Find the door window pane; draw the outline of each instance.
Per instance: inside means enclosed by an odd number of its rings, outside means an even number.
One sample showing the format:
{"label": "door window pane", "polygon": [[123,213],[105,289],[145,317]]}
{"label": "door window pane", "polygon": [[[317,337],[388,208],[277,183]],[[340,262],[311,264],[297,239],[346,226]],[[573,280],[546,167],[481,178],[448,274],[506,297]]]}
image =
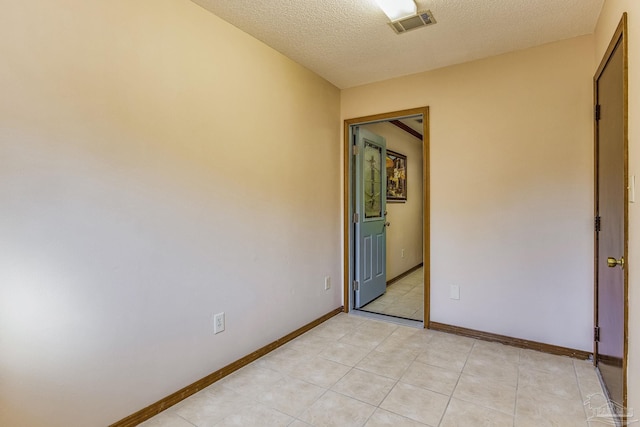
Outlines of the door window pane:
{"label": "door window pane", "polygon": [[365,218],[377,218],[382,216],[382,170],[381,166],[382,162],[382,149],[365,140],[364,149],[364,164],[363,168],[364,188],[364,204]]}

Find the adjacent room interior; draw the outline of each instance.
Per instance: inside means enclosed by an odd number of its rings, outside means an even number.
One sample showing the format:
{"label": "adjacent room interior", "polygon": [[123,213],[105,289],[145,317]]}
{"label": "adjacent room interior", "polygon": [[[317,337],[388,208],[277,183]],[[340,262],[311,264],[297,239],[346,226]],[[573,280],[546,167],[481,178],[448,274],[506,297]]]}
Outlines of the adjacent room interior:
{"label": "adjacent room interior", "polygon": [[[424,175],[423,136],[425,125],[423,114],[404,117],[397,117],[371,123],[364,123],[351,125],[353,129],[364,129],[384,139],[386,144],[386,154],[383,162],[386,176],[382,191],[385,191],[382,210],[385,235],[385,250],[383,272],[384,287],[365,304],[357,307],[361,311],[395,317],[395,318],[423,322],[424,318],[424,274],[423,263],[424,198],[429,196],[424,184]],[[357,181],[355,166],[350,175],[352,192],[350,205],[357,203],[355,194]],[[357,257],[359,249],[355,243],[350,257]],[[372,189],[374,193],[381,190]]]}

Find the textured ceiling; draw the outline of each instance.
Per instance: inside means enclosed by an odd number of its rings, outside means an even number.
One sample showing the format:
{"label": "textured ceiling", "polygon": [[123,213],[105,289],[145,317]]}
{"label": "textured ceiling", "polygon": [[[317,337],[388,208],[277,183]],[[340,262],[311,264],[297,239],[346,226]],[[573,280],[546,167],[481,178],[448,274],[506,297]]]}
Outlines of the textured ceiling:
{"label": "textured ceiling", "polygon": [[320,75],[341,89],[415,73],[582,35],[593,33],[604,0],[417,0],[418,10],[432,10],[437,24],[398,35],[388,26],[388,20],[373,0],[191,0]]}

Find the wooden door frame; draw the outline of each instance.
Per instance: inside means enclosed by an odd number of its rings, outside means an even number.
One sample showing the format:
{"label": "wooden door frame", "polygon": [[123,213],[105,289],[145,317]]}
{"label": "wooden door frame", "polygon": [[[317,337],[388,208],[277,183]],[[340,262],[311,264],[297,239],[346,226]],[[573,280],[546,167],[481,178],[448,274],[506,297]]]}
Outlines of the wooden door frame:
{"label": "wooden door frame", "polygon": [[[628,171],[628,44],[627,13],[625,12],[620,21],[593,79],[594,95],[594,110],[599,101],[598,82],[603,72],[610,60],[616,47],[620,44],[622,50],[623,86],[623,126],[624,186],[625,190],[624,197],[624,248],[623,253],[624,259],[628,261],[628,209],[629,199],[628,188],[629,184]],[[622,366],[623,372],[623,407],[627,408],[628,403],[627,388],[628,323],[628,269],[626,265],[623,271],[624,305],[624,328],[623,337],[624,341]],[[594,218],[597,214],[599,203],[598,197],[599,147],[599,121],[594,119]],[[598,235],[594,230],[594,331],[598,324]],[[594,337],[593,349],[594,353],[594,365],[597,365],[598,344]]]}
{"label": "wooden door frame", "polygon": [[429,328],[430,312],[430,225],[429,156],[429,106],[415,108],[361,117],[344,120],[343,161],[343,272],[344,313],[349,313],[352,299],[351,290],[351,281],[352,274],[351,259],[354,246],[351,242],[351,238],[353,226],[350,215],[351,207],[350,191],[352,182],[351,163],[352,157],[350,135],[350,128],[354,125],[372,123],[422,114],[423,122],[422,160],[423,164],[423,234],[424,310],[424,328]]}

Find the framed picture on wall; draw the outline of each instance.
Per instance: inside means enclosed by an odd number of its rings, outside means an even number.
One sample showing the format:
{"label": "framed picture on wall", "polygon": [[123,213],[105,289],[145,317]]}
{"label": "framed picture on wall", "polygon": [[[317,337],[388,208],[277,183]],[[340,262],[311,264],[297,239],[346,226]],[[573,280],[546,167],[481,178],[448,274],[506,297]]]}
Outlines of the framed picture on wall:
{"label": "framed picture on wall", "polygon": [[405,155],[390,150],[386,150],[387,191],[387,202],[406,202],[407,198],[407,159]]}

